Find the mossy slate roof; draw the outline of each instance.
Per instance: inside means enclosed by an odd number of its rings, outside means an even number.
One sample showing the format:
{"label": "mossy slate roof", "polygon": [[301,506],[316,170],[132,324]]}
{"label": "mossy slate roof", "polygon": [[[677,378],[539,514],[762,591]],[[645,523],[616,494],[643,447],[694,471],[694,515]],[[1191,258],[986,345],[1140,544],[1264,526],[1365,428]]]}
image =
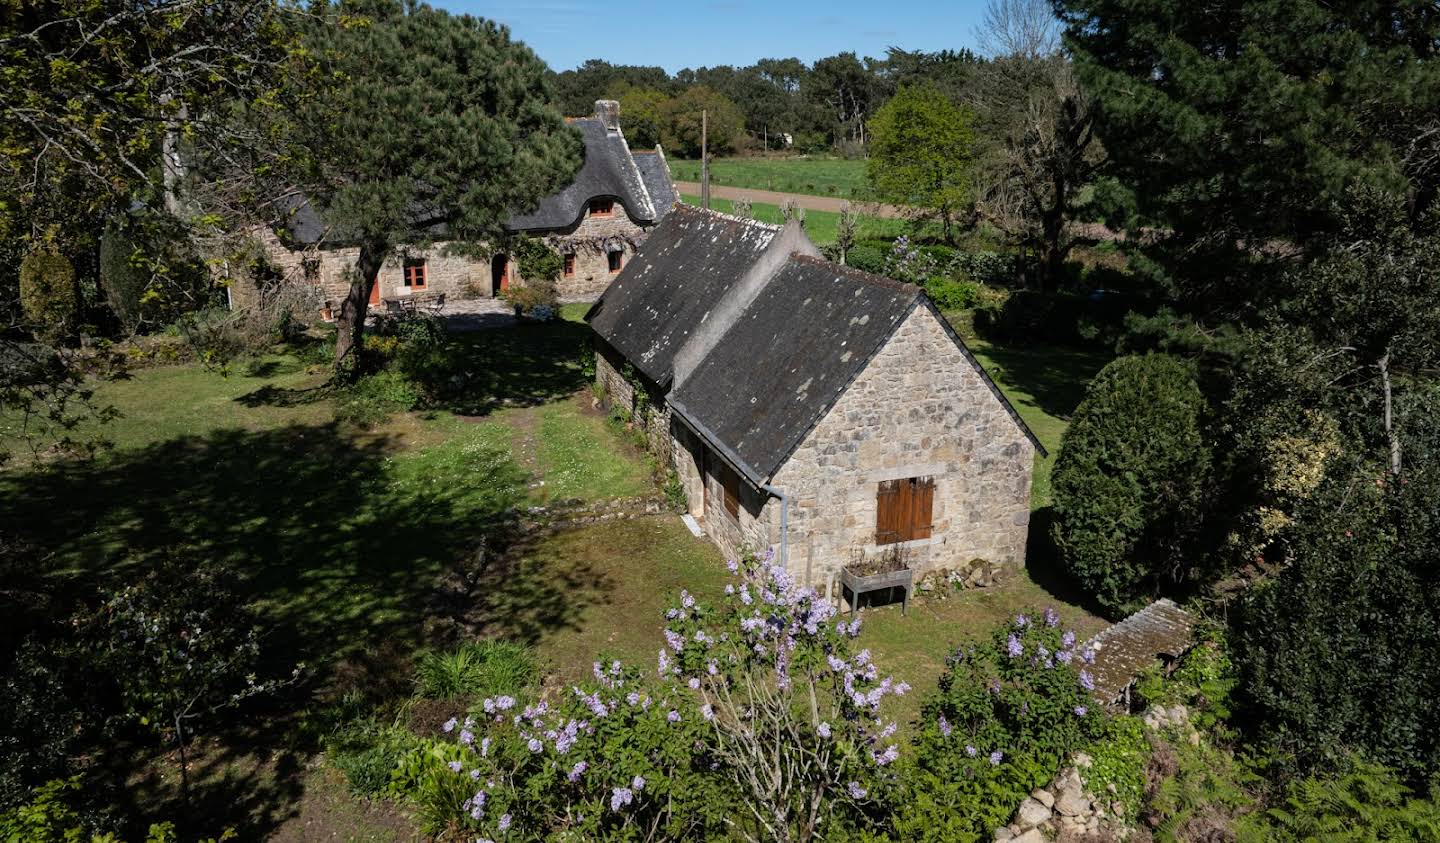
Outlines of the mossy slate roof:
{"label": "mossy slate roof", "polygon": [[673,374],[674,357],[722,296],[748,271],[780,230],[775,226],[709,212],[685,205],[676,205],[662,224],[652,231],[624,269],[591,308],[586,317],[595,332],[625,357],[633,366],[653,382],[668,387]]}
{"label": "mossy slate roof", "polygon": [[792,255],[672,396],[671,402],[682,406],[690,419],[704,426],[760,477],[771,477],[921,300],[919,288],[812,257]]}

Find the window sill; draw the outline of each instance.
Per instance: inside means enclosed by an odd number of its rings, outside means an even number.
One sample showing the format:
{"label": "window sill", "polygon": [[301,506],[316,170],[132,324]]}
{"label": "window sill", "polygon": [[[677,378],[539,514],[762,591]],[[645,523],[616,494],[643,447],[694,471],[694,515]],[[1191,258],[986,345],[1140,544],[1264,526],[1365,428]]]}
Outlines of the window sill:
{"label": "window sill", "polygon": [[876,554],[894,550],[907,550],[924,548],[945,544],[942,537],[931,536],[930,538],[920,539],[876,545],[872,544],[864,546],[864,552],[868,554]]}

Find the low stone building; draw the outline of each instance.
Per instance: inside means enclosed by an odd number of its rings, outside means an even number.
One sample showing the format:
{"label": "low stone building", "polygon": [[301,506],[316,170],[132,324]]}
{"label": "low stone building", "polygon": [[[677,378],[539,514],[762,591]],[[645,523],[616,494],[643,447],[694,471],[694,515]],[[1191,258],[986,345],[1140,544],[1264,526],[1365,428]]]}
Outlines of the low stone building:
{"label": "low stone building", "polygon": [[1041,445],[921,289],[825,261],[795,222],[781,228],[680,205],[661,223],[587,315],[597,343],[597,380],[607,400],[630,411],[673,465],[684,485],[691,513],[726,554],[771,548],[802,581],[827,590],[839,568],[858,559],[901,554],[917,572],[957,566],[976,558],[1018,566],[1025,558],[1033,457]]}
{"label": "low stone building", "polygon": [[[584,139],[585,161],[571,184],[541,201],[532,212],[512,216],[506,227],[510,232],[538,237],[563,257],[563,272],[556,285],[562,300],[594,300],[621,271],[645,236],[679,199],[662,150],[631,151],[620,128],[618,103],[598,100],[593,116],[566,119]],[[372,292],[371,305],[416,294],[444,294],[449,298],[497,297],[513,284],[525,283],[512,256],[500,247],[463,255],[444,240],[444,228],[436,228],[431,246],[402,248],[383,267]],[[321,212],[304,200],[296,202],[282,221],[257,233],[271,263],[291,282],[313,288],[316,307],[323,312],[337,307],[350,287],[349,273],[358,258],[358,246],[326,223]],[[260,291],[231,288],[232,305],[254,303]]]}

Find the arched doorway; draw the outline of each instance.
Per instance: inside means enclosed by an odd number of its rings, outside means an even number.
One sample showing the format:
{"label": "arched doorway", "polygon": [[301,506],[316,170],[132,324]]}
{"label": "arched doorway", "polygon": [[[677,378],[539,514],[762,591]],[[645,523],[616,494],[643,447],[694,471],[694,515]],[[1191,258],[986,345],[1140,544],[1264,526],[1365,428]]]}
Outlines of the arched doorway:
{"label": "arched doorway", "polygon": [[509,283],[509,259],[507,254],[502,253],[494,256],[491,262],[491,279],[492,283],[491,292],[492,296],[497,296],[508,289]]}

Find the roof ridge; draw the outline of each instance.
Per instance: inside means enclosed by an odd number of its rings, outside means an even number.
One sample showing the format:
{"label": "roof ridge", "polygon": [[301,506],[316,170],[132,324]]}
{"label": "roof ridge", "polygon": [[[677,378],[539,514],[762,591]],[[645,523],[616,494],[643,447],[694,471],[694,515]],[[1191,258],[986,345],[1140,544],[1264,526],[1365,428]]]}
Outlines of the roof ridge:
{"label": "roof ridge", "polygon": [[795,252],[790,259],[820,266],[827,269],[835,271],[854,280],[904,292],[911,292],[918,294],[924,289],[917,285],[904,282],[885,276],[841,264],[823,257],[815,257]]}
{"label": "roof ridge", "polygon": [[750,227],[756,228],[777,233],[783,229],[782,225],[773,224],[750,218],[746,218],[710,209],[706,209],[683,202],[678,202],[675,210],[684,209],[684,213],[692,213],[704,216],[710,216],[744,224]]}

